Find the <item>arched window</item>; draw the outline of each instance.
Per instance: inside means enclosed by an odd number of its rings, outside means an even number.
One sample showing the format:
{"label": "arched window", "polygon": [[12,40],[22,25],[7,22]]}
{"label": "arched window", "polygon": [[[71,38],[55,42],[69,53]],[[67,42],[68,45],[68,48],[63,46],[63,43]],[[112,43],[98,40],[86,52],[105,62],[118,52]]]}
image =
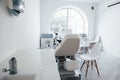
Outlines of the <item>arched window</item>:
{"label": "arched window", "polygon": [[63,35],[71,33],[80,33],[78,34],[82,33],[86,33],[87,35],[87,30],[88,24],[86,15],[79,9],[75,7],[65,7],[61,8],[54,12],[54,14],[52,14],[50,21],[50,32],[55,33],[59,33],[57,34]]}

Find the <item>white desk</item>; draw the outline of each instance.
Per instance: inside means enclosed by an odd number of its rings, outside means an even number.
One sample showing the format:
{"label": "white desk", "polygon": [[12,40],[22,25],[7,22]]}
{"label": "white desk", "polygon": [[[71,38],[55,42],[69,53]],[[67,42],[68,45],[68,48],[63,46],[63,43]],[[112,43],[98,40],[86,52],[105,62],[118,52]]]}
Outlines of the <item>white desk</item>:
{"label": "white desk", "polygon": [[[23,79],[22,77],[23,80],[60,80],[59,72],[58,71],[57,66],[54,55],[54,51],[51,49],[30,49],[26,50],[28,49],[24,49],[22,50],[18,50],[10,56],[4,60],[4,61],[0,63],[0,79],[3,79],[4,80],[3,78],[7,76],[8,77],[11,79],[9,80],[13,80],[21,80],[21,78],[16,78],[18,77],[17,76],[19,77],[19,75],[27,76],[28,74],[28,78],[27,79]],[[8,62],[11,57],[15,57],[17,60],[18,72],[16,76],[14,75],[10,75],[14,78],[10,78],[9,76],[10,76],[8,73],[4,73],[3,74],[2,69],[8,67]],[[43,69],[43,70],[40,69],[42,65]],[[35,75],[35,79],[34,79],[34,75]],[[9,79],[5,79],[8,80]]]}
{"label": "white desk", "polygon": [[42,63],[43,68],[42,75],[42,80],[60,80],[60,78],[59,73],[57,68],[57,64],[55,60],[54,53],[53,49],[41,49]]}

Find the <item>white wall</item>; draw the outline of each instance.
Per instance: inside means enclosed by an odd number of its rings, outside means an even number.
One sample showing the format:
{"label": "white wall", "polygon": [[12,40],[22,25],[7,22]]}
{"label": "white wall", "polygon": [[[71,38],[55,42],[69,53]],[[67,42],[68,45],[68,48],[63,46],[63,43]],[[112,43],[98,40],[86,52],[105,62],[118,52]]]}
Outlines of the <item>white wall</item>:
{"label": "white wall", "polygon": [[[41,14],[41,33],[49,33],[49,21],[51,16],[53,12],[60,8],[64,6],[69,6],[67,5],[71,6],[69,5],[75,6],[79,8],[85,13],[88,18],[88,26],[89,30],[88,28],[88,34],[91,36],[95,35],[94,34],[94,29],[96,22],[95,18],[96,16],[96,5],[95,4],[87,3],[74,2],[70,1],[58,0],[41,0],[41,6],[40,4],[41,8],[40,6]],[[95,6],[95,10],[91,10],[91,6]]]}
{"label": "white wall", "polygon": [[98,32],[101,36],[103,44],[103,46],[106,52],[110,53],[110,55],[114,55],[118,57],[120,57],[120,47],[119,49],[120,41],[120,36],[119,38],[120,30],[120,9],[119,11],[120,7],[120,4],[110,7],[111,8],[106,7],[107,5],[111,3],[112,2],[104,2],[106,3],[101,3],[98,7],[98,14],[99,18],[98,25]]}
{"label": "white wall", "polygon": [[39,48],[39,42],[40,26],[40,0],[24,0],[25,4],[25,11],[24,13],[19,15],[19,17],[12,16],[11,17],[8,13],[6,9],[6,4],[5,0],[0,0],[0,14],[1,12],[0,17],[0,61],[5,58],[5,57],[10,55],[12,53],[18,49],[27,48]]}

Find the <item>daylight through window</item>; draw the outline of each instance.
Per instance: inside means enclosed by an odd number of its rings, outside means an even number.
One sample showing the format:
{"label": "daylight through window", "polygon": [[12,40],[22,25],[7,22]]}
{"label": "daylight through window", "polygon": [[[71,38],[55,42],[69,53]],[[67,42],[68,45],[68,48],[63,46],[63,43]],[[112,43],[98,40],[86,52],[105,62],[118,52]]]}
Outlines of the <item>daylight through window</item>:
{"label": "daylight through window", "polygon": [[50,23],[50,31],[53,33],[58,33],[62,35],[72,33],[85,33],[85,28],[86,30],[85,26],[86,28],[85,23],[84,16],[77,10],[70,8],[63,8],[57,11],[56,12],[51,18]]}

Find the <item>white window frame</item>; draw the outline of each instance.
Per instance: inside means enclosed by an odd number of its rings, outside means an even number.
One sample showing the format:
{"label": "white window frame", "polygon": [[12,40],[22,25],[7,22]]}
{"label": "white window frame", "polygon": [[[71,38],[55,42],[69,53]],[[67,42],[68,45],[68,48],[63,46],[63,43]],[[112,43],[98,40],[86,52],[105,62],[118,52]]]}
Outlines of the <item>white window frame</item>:
{"label": "white window frame", "polygon": [[[56,11],[53,12],[53,14],[51,16],[49,21],[49,30],[51,32],[51,28],[50,27],[52,26],[50,25],[51,20],[58,11],[60,11],[60,10],[68,8],[67,9],[72,9],[78,12],[81,16],[83,20],[83,34],[88,34],[88,19],[85,13],[80,9],[78,7],[75,7],[75,6],[65,6],[58,9]],[[67,26],[66,26],[67,27]],[[67,29],[67,28],[66,29]]]}

